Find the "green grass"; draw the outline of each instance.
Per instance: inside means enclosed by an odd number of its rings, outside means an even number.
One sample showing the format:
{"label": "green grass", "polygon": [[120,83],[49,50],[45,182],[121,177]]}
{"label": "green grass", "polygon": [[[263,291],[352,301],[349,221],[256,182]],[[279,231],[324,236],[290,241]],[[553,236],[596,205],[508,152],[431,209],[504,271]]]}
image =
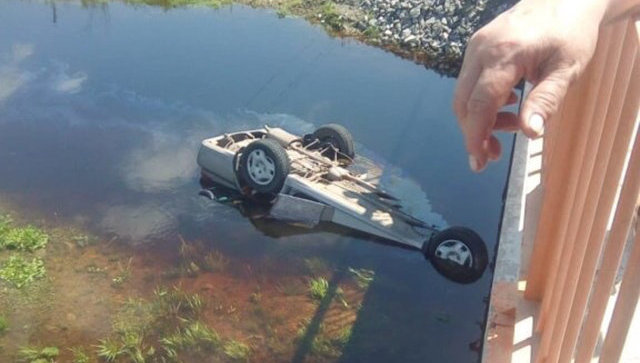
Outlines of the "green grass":
{"label": "green grass", "polygon": [[192,353],[194,350],[202,352],[212,352],[218,349],[221,345],[221,341],[218,333],[201,322],[197,321],[193,321],[188,323],[184,328],[178,328],[176,332],[161,339],[160,342],[167,356],[172,359],[176,359],[180,350],[189,349]]}
{"label": "green grass", "polygon": [[291,15],[295,12],[295,9],[299,7],[303,4],[303,0],[286,0],[280,6],[277,10],[277,13],[279,17],[283,17]]}
{"label": "green grass", "polygon": [[246,361],[251,353],[251,350],[249,346],[241,342],[235,340],[231,340],[224,344],[223,350],[225,355],[229,358],[236,361]]}
{"label": "green grass", "polygon": [[7,216],[0,216],[0,248],[7,249],[32,252],[36,250],[44,248],[48,242],[49,236],[40,229],[33,226],[19,227],[12,226],[12,219]]}
{"label": "green grass", "polygon": [[131,271],[130,267],[132,259],[130,258],[126,266],[123,267],[118,261],[118,271],[114,277],[112,279],[111,286],[115,288],[120,288],[127,281],[128,281],[131,276]]}
{"label": "green grass", "polygon": [[55,362],[59,354],[59,348],[52,346],[42,348],[30,346],[25,347],[21,347],[18,352],[18,361],[21,362],[38,363]]}
{"label": "green grass", "polygon": [[156,288],[152,299],[148,300],[131,298],[124,303],[116,315],[113,322],[113,334],[105,339],[100,340],[96,352],[99,358],[107,362],[116,361],[138,362],[153,361],[180,361],[180,352],[188,350],[190,356],[196,353],[207,357],[221,346],[221,340],[216,331],[207,326],[200,318],[203,307],[203,302],[199,295],[187,293],[176,287],[170,289],[162,288]]}
{"label": "green grass", "polygon": [[330,1],[326,1],[321,8],[320,16],[321,22],[327,26],[331,30],[338,32],[344,29],[344,21],[342,17],[336,8],[334,3]]}
{"label": "green grass", "polygon": [[0,315],[0,336],[4,335],[8,330],[9,326],[7,321],[5,317]]}
{"label": "green grass", "polygon": [[69,348],[73,355],[73,359],[72,362],[75,363],[87,363],[91,362],[91,360],[89,354],[81,347],[76,347],[74,348]]}
{"label": "green grass", "polygon": [[314,278],[309,281],[309,292],[311,297],[315,300],[321,301],[326,295],[328,290],[329,284],[327,280],[322,277]]}
{"label": "green grass", "polygon": [[8,260],[0,267],[0,279],[4,280],[18,288],[21,288],[40,278],[45,277],[46,271],[43,260],[34,256],[30,261],[18,255],[11,255]]}
{"label": "green grass", "polygon": [[96,354],[101,358],[108,362],[112,362],[116,360],[120,356],[124,354],[124,348],[122,344],[114,339],[110,338],[106,338],[99,341],[99,345],[96,345]]}
{"label": "green grass", "polygon": [[2,239],[5,234],[11,227],[12,221],[13,223],[12,218],[8,215],[0,215],[0,240],[2,240]]}
{"label": "green grass", "polygon": [[191,319],[197,318],[202,310],[203,304],[201,297],[197,294],[189,294],[181,290],[177,287],[170,289],[157,288],[154,292],[154,299],[153,303],[156,314],[162,314],[169,317],[177,317]]}

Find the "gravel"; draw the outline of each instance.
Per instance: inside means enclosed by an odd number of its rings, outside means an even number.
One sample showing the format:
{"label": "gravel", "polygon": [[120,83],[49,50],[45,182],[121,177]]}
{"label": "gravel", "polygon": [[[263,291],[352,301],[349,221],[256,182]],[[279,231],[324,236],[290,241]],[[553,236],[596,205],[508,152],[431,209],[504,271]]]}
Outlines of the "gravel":
{"label": "gravel", "polygon": [[446,76],[456,76],[460,67],[464,50],[471,35],[478,29],[499,14],[512,6],[517,0],[359,0],[337,0],[340,2],[358,6],[366,15],[356,23],[356,27],[367,34],[373,34],[371,37],[380,42],[382,46],[393,50],[397,53],[409,57],[413,56],[418,61]]}

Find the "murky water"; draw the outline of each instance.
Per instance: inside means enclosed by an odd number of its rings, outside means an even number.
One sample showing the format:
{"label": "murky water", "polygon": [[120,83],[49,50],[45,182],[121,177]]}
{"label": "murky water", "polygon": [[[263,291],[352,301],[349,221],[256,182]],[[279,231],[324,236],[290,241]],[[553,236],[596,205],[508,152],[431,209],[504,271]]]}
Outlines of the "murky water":
{"label": "murky water", "polygon": [[[131,297],[150,299],[156,286],[175,287],[202,295],[205,308],[203,319],[224,338],[242,341],[251,348],[250,361],[394,361],[470,362],[478,359],[491,276],[490,268],[478,282],[460,286],[441,277],[420,253],[371,241],[338,228],[296,229],[253,217],[240,205],[214,203],[198,196],[200,174],[194,159],[201,139],[224,132],[270,125],[301,133],[335,120],[349,128],[357,141],[357,150],[384,166],[384,184],[411,202],[413,213],[438,225],[466,225],[482,235],[493,258],[508,164],[505,158],[480,176],[468,172],[467,157],[450,108],[453,82],[380,50],[329,36],[300,19],[280,18],[273,12],[236,6],[216,10],[201,8],[165,10],[143,6],[134,7],[116,3],[85,7],[72,3],[2,1],[0,7],[0,207],[54,232],[45,260],[51,279],[31,309],[4,308],[13,329],[0,339],[0,361],[11,361],[18,347],[27,344],[92,347],[108,335],[124,301]],[[324,276],[337,297],[316,304],[307,292],[309,279]],[[329,338],[350,327],[350,337],[324,351],[315,337]],[[376,277],[368,284],[359,285],[352,270],[372,270]],[[78,248],[70,228],[98,242],[87,247]],[[131,274],[119,287],[114,280],[124,271]],[[213,268],[206,269],[205,255],[213,256]],[[505,150],[510,150],[511,138],[504,136]]]}

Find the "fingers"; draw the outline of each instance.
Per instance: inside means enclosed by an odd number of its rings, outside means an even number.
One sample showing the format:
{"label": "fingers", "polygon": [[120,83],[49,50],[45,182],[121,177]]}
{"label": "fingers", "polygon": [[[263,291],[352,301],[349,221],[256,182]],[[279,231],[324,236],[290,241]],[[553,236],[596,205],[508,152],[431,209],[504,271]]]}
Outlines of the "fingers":
{"label": "fingers", "polygon": [[517,81],[515,73],[506,68],[501,70],[491,69],[485,69],[480,75],[470,95],[466,105],[466,116],[459,120],[465,137],[466,148],[469,154],[469,163],[472,170],[481,171],[485,166],[490,157],[488,146],[496,144],[490,141],[491,133],[496,122],[499,108],[513,99],[512,94],[512,87]]}
{"label": "fingers", "polygon": [[519,119],[517,115],[511,112],[498,112],[495,123],[492,129],[496,131],[515,132],[520,129],[520,123]]}
{"label": "fingers", "polygon": [[498,139],[493,135],[491,135],[487,142],[486,149],[487,149],[488,155],[489,160],[495,161],[499,159],[501,155],[502,151],[502,148],[500,143]]}
{"label": "fingers", "polygon": [[567,70],[556,70],[543,79],[533,87],[529,94],[524,101],[520,114],[519,123],[521,128],[526,135],[531,138],[535,138],[541,136],[543,132],[545,123],[558,111],[561,103],[565,96],[572,78],[571,72]]}
{"label": "fingers", "polygon": [[475,58],[469,55],[472,52],[468,51],[465,55],[465,60],[460,71],[454,95],[453,109],[459,121],[467,116],[467,103],[470,95],[479,77],[481,68],[479,63],[475,59]]}

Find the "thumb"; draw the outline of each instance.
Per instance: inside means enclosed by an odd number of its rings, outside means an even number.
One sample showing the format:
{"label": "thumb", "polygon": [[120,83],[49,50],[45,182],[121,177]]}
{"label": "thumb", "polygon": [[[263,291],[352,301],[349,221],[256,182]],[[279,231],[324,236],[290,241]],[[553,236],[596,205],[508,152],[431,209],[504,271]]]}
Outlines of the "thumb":
{"label": "thumb", "polygon": [[557,70],[551,73],[534,86],[526,98],[522,107],[519,118],[520,126],[525,135],[531,138],[539,137],[543,132],[545,123],[553,117],[558,111],[567,92],[572,77],[569,72]]}

